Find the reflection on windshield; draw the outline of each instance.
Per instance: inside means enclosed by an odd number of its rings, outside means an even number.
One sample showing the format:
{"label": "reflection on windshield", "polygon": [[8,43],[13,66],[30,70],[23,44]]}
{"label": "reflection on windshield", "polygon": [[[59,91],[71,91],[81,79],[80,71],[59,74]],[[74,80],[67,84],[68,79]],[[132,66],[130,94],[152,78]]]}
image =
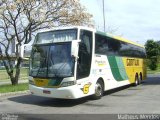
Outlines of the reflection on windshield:
{"label": "reflection on windshield", "polygon": [[73,76],[73,60],[71,56],[71,42],[67,43],[57,44],[53,44],[42,46],[43,45],[34,46],[33,49],[31,59],[31,64],[30,75],[36,77],[66,77]]}

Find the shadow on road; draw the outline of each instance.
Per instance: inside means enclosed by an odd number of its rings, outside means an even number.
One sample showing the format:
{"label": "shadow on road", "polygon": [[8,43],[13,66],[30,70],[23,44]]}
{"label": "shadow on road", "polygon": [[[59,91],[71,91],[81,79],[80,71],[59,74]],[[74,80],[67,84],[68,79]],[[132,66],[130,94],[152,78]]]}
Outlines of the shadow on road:
{"label": "shadow on road", "polygon": [[[29,94],[31,95],[27,95],[12,97],[8,98],[8,100],[19,103],[25,104],[36,105],[40,106],[55,107],[71,107],[81,104],[85,103],[89,101],[93,101],[92,97],[91,96],[78,99],[73,100],[67,99],[62,99],[48,98],[44,97],[36,96]],[[115,93],[115,92],[123,90],[129,87],[130,86],[123,86],[125,87],[121,87],[113,90],[110,90],[104,93],[104,96],[106,96],[110,94]]]}
{"label": "shadow on road", "polygon": [[86,102],[90,100],[89,99],[88,97],[75,100],[61,99],[48,98],[42,97],[31,95],[22,95],[24,96],[19,96],[8,98],[8,100],[19,103],[26,104],[36,105],[40,106],[55,107],[72,107]]}
{"label": "shadow on road", "polygon": [[[75,100],[59,99],[48,98],[36,96],[30,95],[22,95],[24,96],[19,96],[8,98],[8,100],[13,101],[18,103],[36,105],[40,106],[57,107],[71,107],[81,104],[85,103],[93,99],[89,98],[91,97],[87,97]],[[150,75],[144,82],[143,80],[142,86],[151,85],[160,85],[160,75],[156,76],[152,76]],[[104,96],[110,95],[111,94],[125,89],[130,87],[130,85],[122,87],[116,89],[105,92]],[[138,87],[134,87],[136,88],[132,88],[132,90],[139,90]],[[123,97],[126,96],[128,95],[123,95]]]}
{"label": "shadow on road", "polygon": [[[67,99],[59,99],[49,98],[36,96],[29,94],[31,95],[27,95],[12,97],[8,98],[8,100],[19,103],[26,104],[34,105],[51,107],[72,107],[77,105],[82,104],[84,103],[88,105],[87,101],[88,102],[89,101],[93,101],[92,97],[91,96],[83,98],[73,100]],[[116,92],[119,91],[123,90],[129,87],[130,86],[126,86],[112,90],[110,90],[104,93],[104,96],[106,96]]]}

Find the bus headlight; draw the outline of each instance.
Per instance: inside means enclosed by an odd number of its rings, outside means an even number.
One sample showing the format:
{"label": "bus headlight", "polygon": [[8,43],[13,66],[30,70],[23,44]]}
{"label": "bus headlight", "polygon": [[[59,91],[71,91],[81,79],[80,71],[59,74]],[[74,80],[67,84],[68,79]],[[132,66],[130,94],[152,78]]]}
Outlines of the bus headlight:
{"label": "bus headlight", "polygon": [[29,84],[34,85],[35,85],[34,81],[33,80],[29,80]]}
{"label": "bus headlight", "polygon": [[65,87],[75,85],[76,83],[76,81],[66,81],[68,82],[63,82],[61,85],[61,87]]}

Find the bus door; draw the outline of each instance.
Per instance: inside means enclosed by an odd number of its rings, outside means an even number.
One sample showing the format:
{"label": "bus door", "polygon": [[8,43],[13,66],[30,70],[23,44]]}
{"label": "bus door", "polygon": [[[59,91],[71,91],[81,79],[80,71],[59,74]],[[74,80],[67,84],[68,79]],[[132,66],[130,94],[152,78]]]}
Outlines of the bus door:
{"label": "bus door", "polygon": [[89,76],[91,67],[92,55],[92,32],[84,30],[81,30],[80,33],[80,37],[81,41],[79,45],[79,50],[78,54],[79,58],[77,62],[77,79],[80,79],[85,78]]}

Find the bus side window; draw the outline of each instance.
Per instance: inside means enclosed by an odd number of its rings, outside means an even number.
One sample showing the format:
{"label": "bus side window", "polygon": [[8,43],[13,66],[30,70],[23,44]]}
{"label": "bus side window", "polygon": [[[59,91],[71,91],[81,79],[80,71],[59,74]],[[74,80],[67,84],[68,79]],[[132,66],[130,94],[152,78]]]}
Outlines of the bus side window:
{"label": "bus side window", "polygon": [[78,54],[79,56],[77,68],[77,79],[82,79],[80,78],[88,77],[90,72],[91,65],[92,51],[92,32],[87,31],[85,30],[81,30],[81,35],[80,37],[81,41],[79,45],[79,52]]}

